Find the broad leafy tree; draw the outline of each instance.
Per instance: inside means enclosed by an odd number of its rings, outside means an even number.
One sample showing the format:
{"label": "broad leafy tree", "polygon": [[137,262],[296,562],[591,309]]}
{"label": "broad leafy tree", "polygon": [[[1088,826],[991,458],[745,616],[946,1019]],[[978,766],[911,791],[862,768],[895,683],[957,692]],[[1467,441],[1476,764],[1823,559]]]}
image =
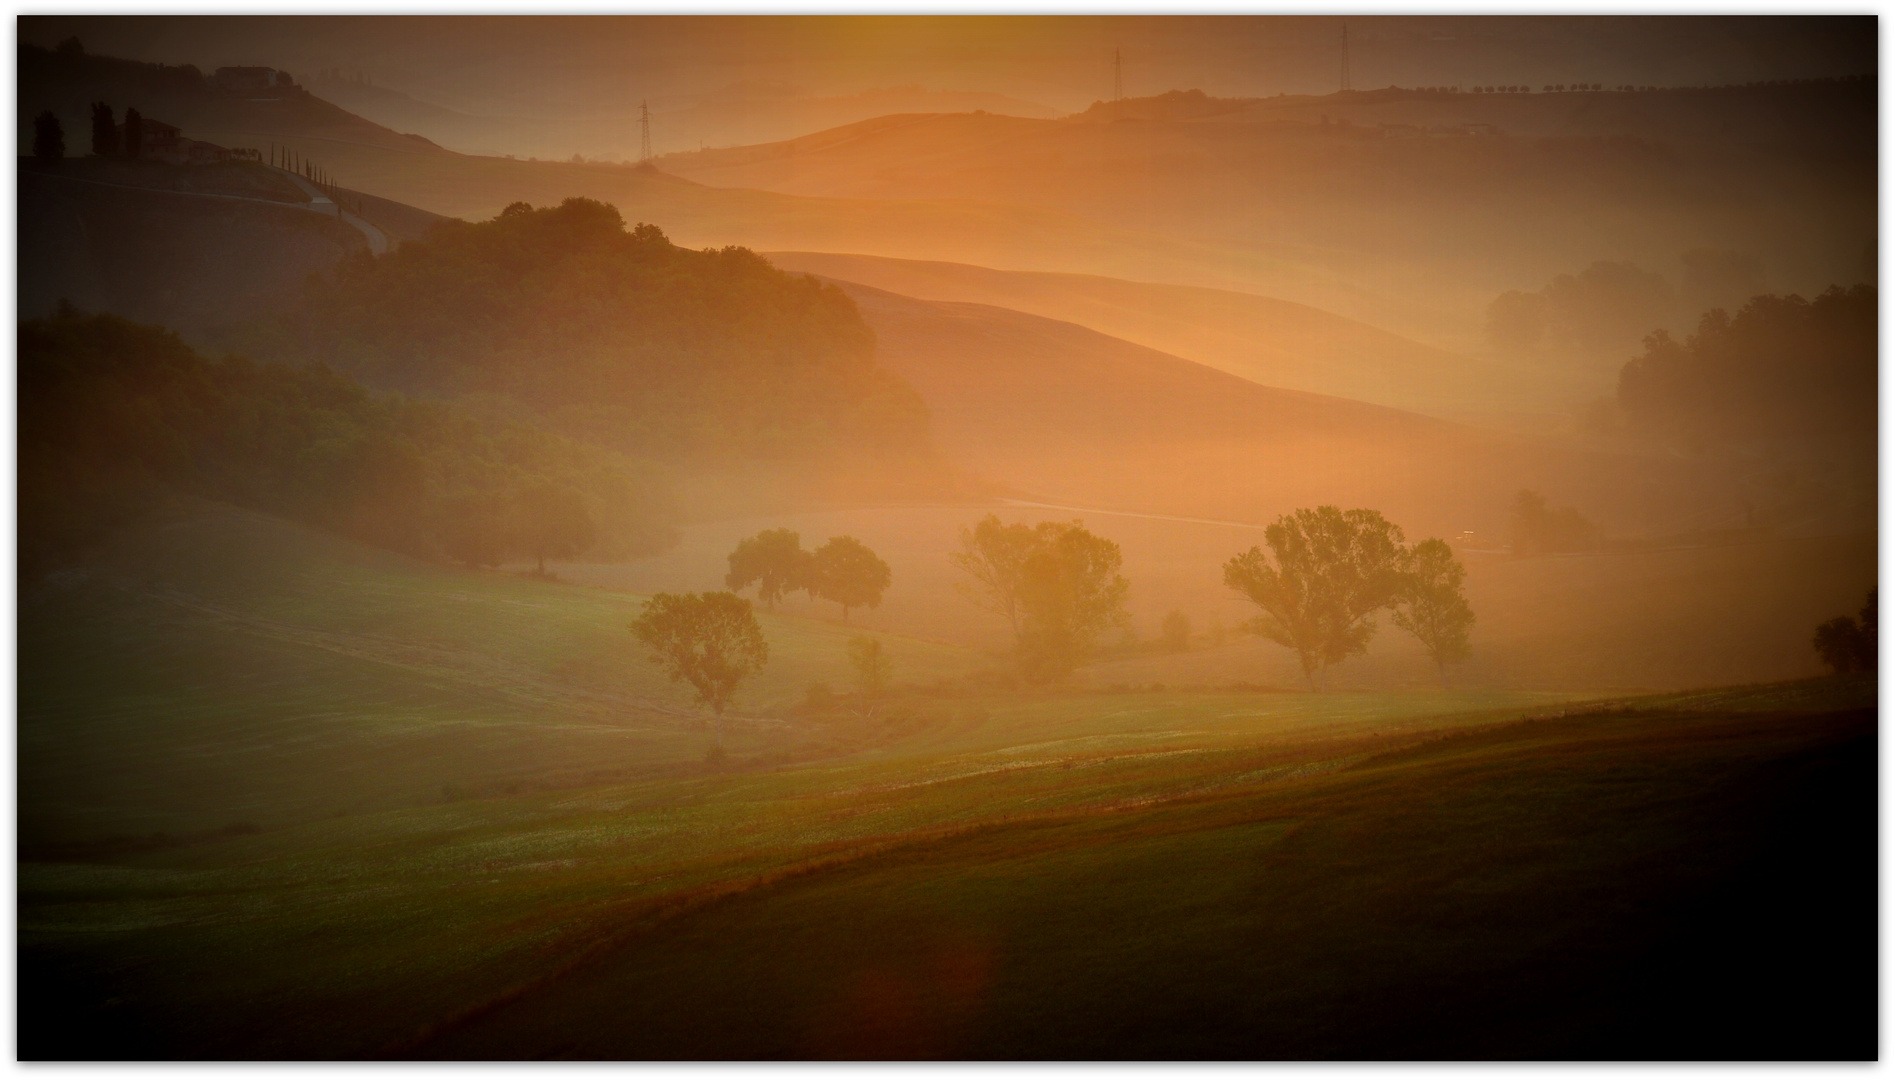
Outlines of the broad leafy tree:
{"label": "broad leafy tree", "polygon": [[1082,522],[1042,522],[1035,526],[1004,523],[991,514],[960,534],[960,549],[949,556],[950,562],[968,576],[956,588],[975,605],[1006,618],[1015,637],[1018,661],[1028,681],[1047,682],[1069,673],[1084,657],[1104,629],[1127,622],[1124,603],[1129,586],[1119,572],[1123,560],[1117,545],[1085,530]]}
{"label": "broad leafy tree", "polygon": [[1877,591],[1871,590],[1857,620],[1843,615],[1819,625],[1814,633],[1813,646],[1823,662],[1838,674],[1876,671],[1877,664]]}
{"label": "broad leafy tree", "polygon": [[1047,682],[1067,676],[1093,648],[1100,632],[1129,622],[1124,606],[1129,584],[1121,574],[1122,556],[1117,544],[1089,532],[1078,521],[1067,523],[1045,522],[1035,530],[1040,543],[1021,566],[1019,651],[1023,672],[1030,682]]}
{"label": "broad leafy tree", "polygon": [[776,603],[790,593],[804,588],[809,571],[810,555],[801,548],[799,533],[785,528],[763,531],[741,541],[728,557],[727,587],[735,592],[756,584],[758,598],[772,611]]}
{"label": "broad leafy tree", "polygon": [[950,563],[967,575],[969,580],[957,582],[955,588],[977,606],[1007,619],[1011,630],[1017,637],[1021,629],[1020,583],[1023,564],[1039,545],[1040,537],[1036,530],[1023,524],[1005,524],[995,515],[989,514],[974,526],[961,529],[960,549],[948,555]]}
{"label": "broad leafy tree", "polygon": [[1462,591],[1466,572],[1445,540],[1430,539],[1417,544],[1403,555],[1401,584],[1392,617],[1395,624],[1418,638],[1445,681],[1447,667],[1470,656],[1469,633],[1476,619]]}
{"label": "broad leafy tree", "polygon": [[768,659],[768,648],[749,601],[727,591],[679,594],[657,593],[646,602],[640,617],[629,626],[633,634],[652,651],[651,662],[661,667],[673,682],[687,682],[695,689],[698,701],[714,710],[717,746],[723,745],[722,717],[742,680],[761,669]]}
{"label": "broad leafy tree", "polygon": [[1323,506],[1282,516],[1265,531],[1268,554],[1256,547],[1231,559],[1224,568],[1225,583],[1261,609],[1251,629],[1270,640],[1295,650],[1311,688],[1324,688],[1328,666],[1364,652],[1375,631],[1374,613],[1397,602],[1402,585],[1403,532],[1376,511]]}
{"label": "broad leafy tree", "polygon": [[876,607],[892,580],[889,566],[860,541],[846,535],[832,538],[811,555],[804,587],[814,598],[832,601],[842,606],[845,623],[853,607]]}

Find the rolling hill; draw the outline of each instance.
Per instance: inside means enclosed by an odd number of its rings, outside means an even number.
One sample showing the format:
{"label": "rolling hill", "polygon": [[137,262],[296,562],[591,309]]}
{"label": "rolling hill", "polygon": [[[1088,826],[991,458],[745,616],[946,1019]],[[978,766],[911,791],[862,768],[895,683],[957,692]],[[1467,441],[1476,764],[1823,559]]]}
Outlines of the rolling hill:
{"label": "rolling hill", "polygon": [[1677,460],[1580,452],[1354,401],[1265,386],[1076,325],[986,305],[921,301],[859,285],[843,284],[877,335],[879,361],[915,387],[927,404],[941,450],[964,467],[1014,488],[1021,496],[1052,503],[1234,521],[1265,522],[1296,506],[1323,503],[1374,506],[1423,533],[1504,535],[1507,500],[1522,486],[1546,491],[1625,532],[1656,533],[1735,512],[1734,494]]}
{"label": "rolling hill", "polygon": [[1263,385],[1348,398],[1404,409],[1452,416],[1529,410],[1607,392],[1610,387],[1561,381],[1556,370],[1526,372],[1436,349],[1319,309],[1255,294],[1070,274],[998,270],[960,264],[817,252],[766,252],[776,265],[926,300],[985,304],[1087,326],[1104,334],[1189,359]]}
{"label": "rolling hill", "polygon": [[[1293,279],[1253,278],[1252,289],[1334,311],[1423,340],[1460,346],[1475,340],[1479,310],[1498,290],[1529,287],[1598,259],[1630,260],[1669,271],[1682,252],[1699,247],[1734,248],[1759,253],[1780,286],[1815,291],[1854,270],[1873,221],[1874,159],[1865,83],[1842,83],[1809,93],[1798,87],[1707,93],[1707,104],[1667,126],[1645,123],[1639,106],[1599,107],[1591,125],[1545,123],[1543,132],[1469,134],[1465,125],[1435,131],[1422,109],[1388,109],[1415,122],[1393,128],[1324,117],[1329,100],[1272,113],[1262,104],[1209,116],[1129,118],[1107,123],[951,114],[889,116],[774,144],[666,155],[659,167],[703,183],[817,197],[1001,202],[1081,215],[1101,225],[1248,246],[1296,266]],[[1764,138],[1804,124],[1832,137],[1788,143]],[[1581,106],[1564,100],[1521,108],[1570,112]],[[1774,119],[1761,133],[1740,120],[1756,113]],[[1694,133],[1687,142],[1658,140],[1681,129]],[[1551,100],[1643,95],[1552,95]],[[1178,281],[1149,273],[1118,276]],[[1387,92],[1399,103],[1415,94]]]}

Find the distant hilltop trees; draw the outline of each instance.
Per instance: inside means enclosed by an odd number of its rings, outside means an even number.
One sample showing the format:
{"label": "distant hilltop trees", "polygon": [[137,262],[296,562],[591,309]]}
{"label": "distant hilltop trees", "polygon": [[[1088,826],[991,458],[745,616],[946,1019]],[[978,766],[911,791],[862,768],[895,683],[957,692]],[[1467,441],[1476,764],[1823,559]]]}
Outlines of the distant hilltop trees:
{"label": "distant hilltop trees", "polygon": [[675,246],[655,225],[627,227],[615,207],[578,197],[543,209],[515,202],[490,222],[442,222],[425,240],[410,242],[384,257],[343,265],[331,291],[312,302],[310,340],[319,358],[378,384],[429,395],[488,394],[507,398],[570,434],[622,450],[676,460],[801,460],[827,455],[849,469],[865,471],[931,457],[927,412],[917,392],[874,360],[874,335],[842,290],[809,277],[782,272],[745,248],[696,251]]}

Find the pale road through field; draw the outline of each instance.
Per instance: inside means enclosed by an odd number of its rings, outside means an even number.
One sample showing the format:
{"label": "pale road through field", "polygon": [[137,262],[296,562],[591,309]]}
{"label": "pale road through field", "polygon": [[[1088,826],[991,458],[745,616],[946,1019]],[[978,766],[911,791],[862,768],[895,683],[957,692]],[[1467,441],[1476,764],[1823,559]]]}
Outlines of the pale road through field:
{"label": "pale road through field", "polygon": [[377,227],[355,215],[344,211],[314,184],[296,173],[277,168],[277,172],[289,179],[311,197],[310,210],[327,214],[331,213],[363,234],[372,253],[378,256],[386,253],[388,246],[387,236]]}

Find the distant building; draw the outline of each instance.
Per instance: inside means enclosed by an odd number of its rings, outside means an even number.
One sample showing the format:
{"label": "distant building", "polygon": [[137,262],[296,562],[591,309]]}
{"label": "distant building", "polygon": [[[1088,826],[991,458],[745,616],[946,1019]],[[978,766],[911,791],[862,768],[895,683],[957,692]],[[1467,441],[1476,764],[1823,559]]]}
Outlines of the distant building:
{"label": "distant building", "polygon": [[220,67],[211,78],[212,86],[222,92],[240,94],[266,92],[294,86],[293,81],[288,73],[269,67]]}
{"label": "distant building", "polygon": [[[187,164],[207,164],[230,160],[235,156],[256,160],[259,154],[254,150],[235,152],[218,145],[185,137],[179,127],[145,116],[142,120],[142,136],[139,156],[145,159],[176,165]],[[120,146],[127,147],[125,126],[121,121],[117,126]]]}

